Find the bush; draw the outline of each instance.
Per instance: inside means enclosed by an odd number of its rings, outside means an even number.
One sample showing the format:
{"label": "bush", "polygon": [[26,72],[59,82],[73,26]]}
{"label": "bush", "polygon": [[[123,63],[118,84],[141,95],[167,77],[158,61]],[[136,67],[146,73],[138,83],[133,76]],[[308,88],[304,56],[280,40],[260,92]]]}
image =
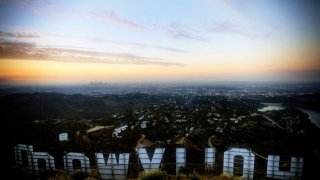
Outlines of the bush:
{"label": "bush", "polygon": [[221,174],[220,176],[215,179],[222,180],[232,180],[232,177],[228,174]]}
{"label": "bush", "polygon": [[72,176],[73,179],[76,180],[83,180],[89,175],[85,172],[82,172],[81,170],[75,170]]}
{"label": "bush", "polygon": [[141,180],[165,180],[167,179],[167,175],[166,172],[159,170],[151,170],[153,171],[149,171],[145,173],[140,174],[138,179]]}
{"label": "bush", "polygon": [[195,173],[192,173],[189,177],[190,180],[201,180],[200,176]]}
{"label": "bush", "polygon": [[182,166],[181,168],[180,166],[179,173],[182,174],[186,174],[184,175],[189,176],[191,174],[192,170],[190,168]]}
{"label": "bush", "polygon": [[57,174],[53,177],[49,177],[48,180],[71,180],[73,179],[69,176],[65,174]]}

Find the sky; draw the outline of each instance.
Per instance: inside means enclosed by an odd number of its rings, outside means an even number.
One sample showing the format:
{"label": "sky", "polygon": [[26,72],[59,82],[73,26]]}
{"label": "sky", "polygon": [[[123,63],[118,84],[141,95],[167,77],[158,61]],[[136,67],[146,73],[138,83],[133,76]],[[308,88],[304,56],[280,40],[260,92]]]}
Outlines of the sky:
{"label": "sky", "polygon": [[215,82],[226,81],[281,82],[319,82],[320,72],[320,1],[302,0],[164,0],[159,1],[141,0],[0,0],[0,84],[83,84],[95,81],[116,83],[135,82],[141,83],[174,82]]}

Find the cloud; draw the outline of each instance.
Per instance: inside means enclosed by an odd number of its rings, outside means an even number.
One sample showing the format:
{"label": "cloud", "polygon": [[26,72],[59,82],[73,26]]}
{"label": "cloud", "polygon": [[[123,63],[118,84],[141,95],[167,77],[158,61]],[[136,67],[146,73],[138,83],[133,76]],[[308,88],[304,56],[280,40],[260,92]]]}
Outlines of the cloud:
{"label": "cloud", "polygon": [[253,3],[257,3],[255,1],[245,0],[207,0],[207,2],[209,2],[214,5],[219,4],[223,5],[226,9],[232,12],[234,12],[241,16],[247,16],[248,14],[249,9],[250,11],[250,7]]}
{"label": "cloud", "polygon": [[247,10],[250,3],[255,3],[247,0],[240,0],[242,1],[236,0],[222,0],[222,1],[227,7],[240,14],[244,14]]}
{"label": "cloud", "polygon": [[166,37],[173,39],[180,40],[192,40],[196,41],[207,42],[208,40],[200,36],[200,31],[192,28],[190,27],[189,26],[174,22],[174,23],[169,24],[168,29],[166,32]]}
{"label": "cloud", "polygon": [[246,36],[248,35],[248,32],[247,32],[239,26],[231,22],[225,21],[224,22],[214,23],[212,27],[211,29],[210,27],[210,31],[216,33],[233,33],[240,34]]}
{"label": "cloud", "polygon": [[199,41],[206,42],[207,40],[199,36],[193,34],[193,33],[181,30],[169,30],[166,32],[166,36],[173,39],[182,40],[194,40]]}
{"label": "cloud", "polygon": [[214,33],[224,33],[237,34],[248,38],[267,39],[275,39],[281,31],[275,31],[275,25],[269,23],[259,24],[251,24],[246,26],[237,24],[229,21],[221,21],[223,22],[219,22],[213,23],[213,24],[209,30],[209,32]]}
{"label": "cloud", "polygon": [[7,0],[0,0],[0,5],[3,4],[7,3]]}
{"label": "cloud", "polygon": [[82,50],[67,48],[62,48],[40,47],[30,43],[16,43],[12,42],[10,43],[6,43],[2,42],[0,45],[0,59],[29,59],[36,60],[53,61],[64,62],[87,63],[93,63],[116,64],[136,64],[140,65],[149,64],[162,65],[166,66],[171,65],[182,65],[182,64],[164,61],[161,58],[145,57],[127,53],[115,53],[101,52],[89,50]]}
{"label": "cloud", "polygon": [[42,33],[18,32],[6,32],[0,31],[0,43],[4,43],[8,45],[23,45],[28,46],[38,44],[35,42],[41,42],[45,41],[47,47],[56,47],[64,49],[69,49],[67,48],[75,49],[95,51],[100,51],[95,48],[83,47],[71,45],[51,45],[50,41],[59,42],[67,41],[70,42],[77,42],[82,41],[86,43],[87,42],[90,44],[94,44],[101,45],[98,43],[105,44],[107,43],[110,44],[122,46],[126,46],[132,48],[157,50],[178,53],[189,53],[186,51],[178,48],[163,46],[133,42],[128,41],[112,40],[101,38],[94,37],[94,38],[87,37],[83,38],[79,37],[73,37],[54,34]]}
{"label": "cloud", "polygon": [[20,0],[16,1],[16,2],[18,6],[19,7],[23,9],[31,7],[33,5],[33,1],[31,0]]}
{"label": "cloud", "polygon": [[172,52],[183,53],[187,53],[189,52],[180,49],[167,47],[157,46],[148,46],[155,49],[170,51]]}
{"label": "cloud", "polygon": [[16,6],[17,6],[22,9],[28,9],[32,10],[35,14],[40,15],[47,14],[49,13],[61,11],[61,8],[54,3],[54,1],[48,0],[37,1],[33,0],[16,0]]}
{"label": "cloud", "polygon": [[0,31],[0,37],[18,38],[40,38],[40,35],[36,33],[28,33],[24,32],[20,33],[4,32]]}
{"label": "cloud", "polygon": [[169,47],[161,46],[152,45],[140,43],[133,42],[127,41],[123,41],[109,40],[101,38],[86,38],[90,41],[95,42],[106,43],[110,43],[118,45],[132,46],[133,47],[140,48],[151,49],[167,51],[178,53],[189,53],[186,51],[181,49]]}
{"label": "cloud", "polygon": [[96,18],[105,20],[111,23],[124,26],[135,29],[145,29],[145,26],[141,24],[139,24],[131,20],[121,17],[118,16],[115,12],[111,11],[112,12],[100,11],[96,11],[98,12],[86,13],[81,13],[82,15]]}

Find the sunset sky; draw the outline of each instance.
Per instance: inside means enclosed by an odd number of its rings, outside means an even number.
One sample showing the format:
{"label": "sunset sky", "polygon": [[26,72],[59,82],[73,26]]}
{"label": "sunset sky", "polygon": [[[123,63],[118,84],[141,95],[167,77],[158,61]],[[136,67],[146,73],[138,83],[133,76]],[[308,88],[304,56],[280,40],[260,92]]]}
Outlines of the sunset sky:
{"label": "sunset sky", "polygon": [[320,72],[320,1],[302,0],[161,0],[157,1],[145,0],[73,0],[0,0],[0,84],[67,84],[88,83],[92,81],[115,82],[199,82],[234,81],[290,82],[319,82]]}

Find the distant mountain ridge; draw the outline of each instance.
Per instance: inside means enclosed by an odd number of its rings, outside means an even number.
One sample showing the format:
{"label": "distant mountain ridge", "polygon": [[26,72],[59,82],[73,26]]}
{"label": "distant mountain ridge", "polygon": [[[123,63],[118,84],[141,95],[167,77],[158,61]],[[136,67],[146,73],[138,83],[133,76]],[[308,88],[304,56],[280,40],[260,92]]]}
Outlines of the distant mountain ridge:
{"label": "distant mountain ridge", "polygon": [[16,121],[43,120],[53,119],[60,118],[68,119],[85,117],[86,118],[97,118],[109,115],[116,109],[124,107],[122,100],[115,96],[109,95],[101,97],[95,97],[78,94],[73,95],[69,95],[54,93],[33,93],[31,94],[13,94],[1,97],[0,100],[0,112],[2,117],[2,121]]}

